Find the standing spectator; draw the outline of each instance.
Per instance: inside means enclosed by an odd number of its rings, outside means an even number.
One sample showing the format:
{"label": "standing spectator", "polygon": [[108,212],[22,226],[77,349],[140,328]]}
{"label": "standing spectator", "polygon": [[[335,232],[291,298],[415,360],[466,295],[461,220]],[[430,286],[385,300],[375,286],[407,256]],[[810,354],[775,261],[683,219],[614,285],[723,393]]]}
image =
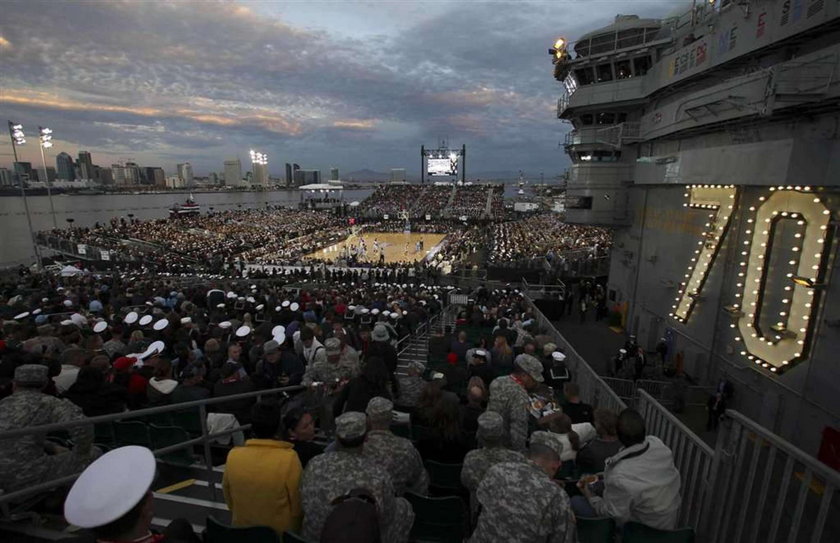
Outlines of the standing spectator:
{"label": "standing spectator", "polygon": [[493,363],[492,367],[494,375],[500,376],[509,374],[513,369],[514,354],[508,342],[507,337],[503,334],[496,334],[494,342],[494,346],[491,352]]}
{"label": "standing spectator", "polygon": [[505,428],[505,444],[515,450],[524,451],[528,433],[530,399],[528,392],[536,387],[538,383],[543,382],[542,371],[542,364],[531,355],[521,355],[516,358],[516,363],[513,371],[510,375],[498,377],[491,383],[488,410],[497,412],[502,416]]}
{"label": "standing spectator", "polygon": [[286,530],[299,530],[302,516],[299,489],[302,467],[291,443],[285,441],[285,431],[281,423],[281,408],[277,403],[264,401],[254,405],[250,415],[254,438],[246,441],[244,447],[235,447],[228,455],[223,480],[223,489],[226,502],[232,514],[232,525],[237,526],[263,525],[272,527],[281,537]]}
{"label": "standing spectator", "polygon": [[334,405],[334,417],[345,411],[364,411],[372,398],[379,396],[390,399],[390,394],[387,388],[389,377],[388,372],[381,358],[373,357],[367,360],[361,375],[352,378],[337,396]]}
{"label": "standing spectator", "polygon": [[315,420],[312,414],[303,406],[299,404],[294,404],[289,407],[282,420],[283,427],[287,429],[288,437],[288,441],[292,443],[303,467],[305,468],[310,459],[324,452],[324,447],[314,441],[316,434]]}

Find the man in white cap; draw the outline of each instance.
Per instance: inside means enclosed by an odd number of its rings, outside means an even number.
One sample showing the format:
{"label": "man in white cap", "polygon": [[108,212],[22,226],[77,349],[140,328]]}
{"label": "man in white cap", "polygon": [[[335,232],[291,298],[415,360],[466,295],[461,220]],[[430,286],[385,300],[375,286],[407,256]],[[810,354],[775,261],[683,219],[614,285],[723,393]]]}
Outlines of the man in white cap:
{"label": "man in white cap", "polygon": [[[0,488],[9,492],[77,473],[95,457],[97,449],[93,448],[93,427],[89,424],[71,427],[67,430],[74,444],[72,451],[57,447],[46,441],[44,434],[34,433],[12,439],[0,440]],[[48,367],[38,364],[25,364],[16,368],[14,374],[14,393],[0,401],[0,433],[8,431],[56,423],[86,420],[81,408],[67,400],[56,398],[40,392],[48,383]]]}
{"label": "man in white cap", "polygon": [[523,354],[517,356],[514,361],[514,371],[509,375],[499,377],[493,380],[489,388],[490,395],[487,409],[498,413],[503,417],[505,428],[505,445],[519,451],[523,451],[527,440],[528,430],[530,398],[528,392],[536,388],[537,384],[543,382],[543,365],[531,355]]}
{"label": "man in white cap", "polygon": [[301,478],[300,493],[304,516],[302,534],[306,540],[319,541],[324,524],[331,511],[333,501],[354,489],[363,488],[371,493],[376,501],[383,543],[399,543],[407,541],[415,517],[410,504],[403,498],[395,498],[393,484],[390,476],[384,468],[377,465],[362,454],[367,431],[367,418],[364,413],[350,411],[336,418],[337,450],[319,455],[309,461]]}
{"label": "man in white cap", "polygon": [[91,464],[77,479],[68,494],[64,506],[65,518],[71,525],[90,530],[99,543],[123,542],[140,543],[200,543],[199,539],[185,519],[174,519],[162,534],[153,534],[150,528],[154,514],[151,486],[154,480],[156,467],[155,458],[148,448],[136,446],[126,446],[108,452]]}

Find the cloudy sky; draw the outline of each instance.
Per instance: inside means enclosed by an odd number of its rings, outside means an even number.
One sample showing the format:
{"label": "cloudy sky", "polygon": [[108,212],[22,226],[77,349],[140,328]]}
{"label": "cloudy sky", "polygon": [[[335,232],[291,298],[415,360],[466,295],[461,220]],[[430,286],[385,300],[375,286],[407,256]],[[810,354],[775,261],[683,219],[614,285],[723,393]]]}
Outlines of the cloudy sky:
{"label": "cloudy sky", "polygon": [[[270,173],[282,176],[284,163],[294,161],[306,168],[340,167],[344,172],[365,168],[382,171],[401,166],[419,175],[419,147],[446,138],[453,146],[468,145],[468,174],[505,170],[556,175],[568,165],[558,143],[567,128],[554,117],[559,84],[554,81],[548,49],[559,34],[571,39],[610,22],[616,13],[663,16],[691,0],[555,0],[550,2],[400,1],[371,2],[306,0],[293,2],[112,0],[84,1],[3,0],[0,30],[0,107],[5,117],[22,123],[34,135],[39,125],[51,126],[57,137],[55,152],[88,149],[101,166],[132,158],[143,165],[161,165],[171,174],[177,162],[192,161],[197,175],[222,170],[223,159],[238,155],[245,164],[250,147],[268,153]],[[7,140],[0,147],[0,166],[11,162],[11,148]],[[23,147],[23,160],[36,160],[37,145]]]}

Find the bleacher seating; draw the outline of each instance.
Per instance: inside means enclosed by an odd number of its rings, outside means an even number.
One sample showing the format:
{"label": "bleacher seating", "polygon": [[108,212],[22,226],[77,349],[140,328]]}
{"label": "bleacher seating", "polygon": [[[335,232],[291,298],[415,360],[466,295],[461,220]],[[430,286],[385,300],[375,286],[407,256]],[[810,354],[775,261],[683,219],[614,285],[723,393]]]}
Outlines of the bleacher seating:
{"label": "bleacher seating", "polygon": [[223,524],[211,516],[207,516],[206,531],[204,535],[204,543],[281,543],[280,536],[271,528],[266,526],[234,527]]}
{"label": "bleacher seating", "polygon": [[411,539],[415,541],[443,543],[461,543],[467,535],[468,522],[467,509],[463,502],[460,498],[452,496],[442,497],[429,497],[421,496],[412,492],[407,492],[405,496],[412,506],[415,516],[414,524],[411,531]]}

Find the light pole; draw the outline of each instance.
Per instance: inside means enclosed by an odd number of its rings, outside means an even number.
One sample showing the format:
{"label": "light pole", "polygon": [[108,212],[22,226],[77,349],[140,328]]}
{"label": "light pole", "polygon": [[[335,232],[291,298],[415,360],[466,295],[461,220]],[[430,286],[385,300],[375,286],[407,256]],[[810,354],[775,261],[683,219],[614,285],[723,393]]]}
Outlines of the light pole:
{"label": "light pole", "polygon": [[51,185],[48,174],[44,150],[53,146],[52,140],[52,130],[49,128],[39,126],[40,138],[40,150],[47,189],[48,196],[54,228],[58,229],[56,216],[53,201],[51,194]]}
{"label": "light pole", "polygon": [[[42,269],[42,264],[40,252],[35,237],[28,205],[28,202],[24,186],[23,179],[19,173],[17,175],[21,190],[21,195],[23,199],[30,234],[37,265],[39,269]],[[22,125],[8,120],[9,133],[12,144],[13,154],[15,163],[19,162],[16,150],[18,146],[25,144],[26,140]]]}

